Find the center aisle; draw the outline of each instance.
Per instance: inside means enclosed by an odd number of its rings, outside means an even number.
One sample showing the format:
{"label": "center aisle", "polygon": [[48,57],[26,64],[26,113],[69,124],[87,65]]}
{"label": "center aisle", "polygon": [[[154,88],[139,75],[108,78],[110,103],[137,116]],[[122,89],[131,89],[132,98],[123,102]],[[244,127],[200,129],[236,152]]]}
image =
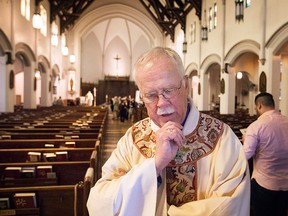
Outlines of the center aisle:
{"label": "center aisle", "polygon": [[124,135],[126,131],[132,124],[130,120],[122,122],[118,119],[119,120],[114,120],[113,117],[113,113],[110,111],[108,115],[108,119],[106,124],[106,128],[104,133],[104,137],[102,149],[102,156],[101,167],[103,166],[106,161],[110,156],[113,150],[116,148],[118,140]]}

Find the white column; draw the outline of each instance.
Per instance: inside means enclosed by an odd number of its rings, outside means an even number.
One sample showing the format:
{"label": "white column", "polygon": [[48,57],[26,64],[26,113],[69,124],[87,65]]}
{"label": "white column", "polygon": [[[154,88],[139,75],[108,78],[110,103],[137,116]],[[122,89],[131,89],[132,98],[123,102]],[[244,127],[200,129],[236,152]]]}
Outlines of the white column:
{"label": "white column", "polygon": [[281,97],[280,109],[282,114],[286,116],[288,116],[288,55],[282,55],[282,74]]}
{"label": "white column", "polygon": [[224,73],[220,76],[224,79],[225,83],[225,93],[220,95],[220,114],[234,114],[235,112],[235,82],[236,84],[235,77],[235,73],[229,71],[229,73]]}
{"label": "white column", "polygon": [[[10,88],[10,84],[9,86],[10,81],[10,72],[14,73],[13,70],[13,65],[11,64],[6,64],[7,60],[7,57],[5,56],[1,57],[0,58],[0,74],[3,74],[1,75],[0,84],[1,88],[0,95],[0,112],[14,112],[15,98],[15,87],[16,86],[11,86],[14,88]],[[11,77],[11,78],[15,80],[15,76]],[[14,80],[14,85],[15,85],[15,81]]]}
{"label": "white column", "polygon": [[34,91],[34,83],[35,73],[34,68],[35,62],[33,62],[32,61],[31,66],[27,67],[28,66],[24,66],[24,105],[23,105],[25,109],[36,109],[36,91]]}
{"label": "white column", "polygon": [[6,64],[5,60],[6,60],[5,56],[0,56],[0,73],[1,77],[0,82],[0,86],[2,86],[2,90],[0,92],[0,112],[6,112],[6,106],[7,102],[6,91],[7,93],[9,86],[5,83],[9,83],[6,81],[10,81],[7,78]]}
{"label": "white column", "polygon": [[198,109],[201,111],[209,110],[209,84],[208,75],[201,73],[199,81],[201,86],[201,94],[199,96],[198,105]]}
{"label": "white column", "polygon": [[276,109],[279,109],[279,102],[280,90],[279,92],[280,86],[279,87],[280,79],[280,63],[281,59],[277,57],[270,57],[271,61],[267,70],[267,92],[272,94],[274,98],[275,102],[275,105]]}
{"label": "white column", "polygon": [[[51,106],[51,103],[49,95],[49,73],[47,72],[43,73],[41,73],[41,96],[40,105],[44,107]],[[39,86],[36,87],[39,88]]]}

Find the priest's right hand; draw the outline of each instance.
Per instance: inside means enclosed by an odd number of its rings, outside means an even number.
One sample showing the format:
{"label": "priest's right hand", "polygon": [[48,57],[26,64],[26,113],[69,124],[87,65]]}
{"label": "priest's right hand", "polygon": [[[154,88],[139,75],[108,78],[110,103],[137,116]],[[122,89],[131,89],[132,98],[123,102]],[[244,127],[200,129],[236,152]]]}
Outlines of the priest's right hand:
{"label": "priest's right hand", "polygon": [[156,133],[156,146],[155,161],[157,176],[161,173],[164,168],[169,164],[169,162],[175,158],[178,148],[181,146],[184,139],[184,136],[182,131],[183,127],[181,124],[174,122],[168,121],[170,122],[165,123]]}

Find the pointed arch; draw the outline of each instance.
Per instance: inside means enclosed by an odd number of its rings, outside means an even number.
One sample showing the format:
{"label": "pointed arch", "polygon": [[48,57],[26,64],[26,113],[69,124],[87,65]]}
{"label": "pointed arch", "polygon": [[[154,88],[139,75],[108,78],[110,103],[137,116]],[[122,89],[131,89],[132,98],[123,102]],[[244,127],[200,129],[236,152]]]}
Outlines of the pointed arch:
{"label": "pointed arch", "polygon": [[[75,30],[75,34],[79,39],[93,28],[96,24],[105,20],[109,20],[115,17],[115,14],[130,21],[140,27],[146,34],[149,39],[150,44],[155,45],[153,41],[157,40],[157,43],[162,44],[162,35],[161,31],[158,26],[142,13],[135,9],[129,6],[121,4],[114,4],[110,5],[104,6],[98,9],[93,10],[81,18],[75,25],[73,29]],[[131,51],[130,46],[128,51]]]}

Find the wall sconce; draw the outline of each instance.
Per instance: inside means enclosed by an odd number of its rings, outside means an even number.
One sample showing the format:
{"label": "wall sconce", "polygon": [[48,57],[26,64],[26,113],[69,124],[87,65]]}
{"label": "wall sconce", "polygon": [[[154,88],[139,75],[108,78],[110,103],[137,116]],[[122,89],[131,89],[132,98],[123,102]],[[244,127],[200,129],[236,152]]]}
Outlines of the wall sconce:
{"label": "wall sconce", "polygon": [[229,72],[229,65],[230,67],[229,63],[225,63],[224,68],[225,69],[222,69],[223,72],[228,74]]}
{"label": "wall sconce", "polygon": [[244,4],[243,0],[235,0],[235,15],[236,21],[239,21],[243,20],[244,16]]}
{"label": "wall sconce", "polygon": [[187,42],[188,41],[184,40],[183,45],[183,52],[184,54],[187,53]]}
{"label": "wall sconce", "polygon": [[35,75],[34,75],[37,80],[41,78],[41,75],[39,70],[37,69],[35,69]]}
{"label": "wall sconce", "polygon": [[5,52],[6,56],[7,54],[6,61],[6,65],[11,64],[13,64],[12,56],[11,52]]}
{"label": "wall sconce", "polygon": [[73,54],[71,54],[69,58],[71,64],[75,63],[76,59],[75,55]]}
{"label": "wall sconce", "polygon": [[51,31],[52,35],[51,36],[51,44],[54,46],[58,46],[58,27],[55,21],[53,21],[51,25]]}
{"label": "wall sconce", "polygon": [[240,79],[238,80],[242,79],[243,75],[244,74],[240,71],[236,73],[238,74],[236,75],[237,79]]}

